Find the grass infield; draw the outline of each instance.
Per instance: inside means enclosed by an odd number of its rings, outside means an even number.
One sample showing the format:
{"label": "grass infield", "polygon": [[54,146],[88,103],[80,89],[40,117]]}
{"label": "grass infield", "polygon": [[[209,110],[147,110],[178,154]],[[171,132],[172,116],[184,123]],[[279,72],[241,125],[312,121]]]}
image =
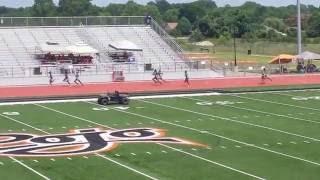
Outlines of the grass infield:
{"label": "grass infield", "polygon": [[210,96],[132,100],[128,107],[110,106],[104,108],[92,102],[81,102],[0,106],[0,134],[16,133],[44,135],[49,134],[64,134],[73,129],[85,129],[106,126],[118,129],[141,128],[157,128],[166,130],[166,137],[176,137],[207,145],[207,147],[187,145],[147,143],[121,143],[111,151],[77,156],[51,157],[0,157],[0,179],[17,179],[21,180],[50,179],[66,179],[70,180],[89,179],[190,179],[248,179],[315,180],[320,178],[320,106],[320,91],[316,90],[293,92],[272,92],[240,94],[225,94]]}

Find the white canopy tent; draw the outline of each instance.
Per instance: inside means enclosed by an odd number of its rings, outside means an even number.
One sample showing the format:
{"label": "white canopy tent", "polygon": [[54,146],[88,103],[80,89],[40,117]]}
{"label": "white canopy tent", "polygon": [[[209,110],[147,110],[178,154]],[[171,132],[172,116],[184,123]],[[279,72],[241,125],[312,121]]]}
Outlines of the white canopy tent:
{"label": "white canopy tent", "polygon": [[126,40],[122,40],[124,41],[114,42],[116,43],[110,43],[109,46],[110,47],[117,50],[130,51],[143,51],[143,49],[142,49],[134,43],[130,41]]}
{"label": "white canopy tent", "polygon": [[296,59],[301,60],[320,60],[320,54],[315,53],[308,51],[306,51],[296,56]]}
{"label": "white canopy tent", "polygon": [[94,54],[99,53],[99,51],[93,48],[87,44],[81,43],[77,43],[77,44],[69,46],[66,47],[66,50],[70,52],[69,53],[80,55],[90,54]]}
{"label": "white canopy tent", "polygon": [[54,54],[69,54],[69,52],[70,51],[66,50],[65,46],[60,45],[59,43],[51,42],[47,42],[44,44],[42,44],[38,46],[36,46],[36,54],[45,54],[49,53]]}
{"label": "white canopy tent", "polygon": [[36,47],[36,54],[45,54],[49,53],[54,54],[63,54],[68,55],[66,54],[82,55],[86,55],[99,53],[99,51],[93,48],[87,44],[82,43],[78,43],[74,45],[68,46],[64,46],[57,43],[48,42],[46,43]]}

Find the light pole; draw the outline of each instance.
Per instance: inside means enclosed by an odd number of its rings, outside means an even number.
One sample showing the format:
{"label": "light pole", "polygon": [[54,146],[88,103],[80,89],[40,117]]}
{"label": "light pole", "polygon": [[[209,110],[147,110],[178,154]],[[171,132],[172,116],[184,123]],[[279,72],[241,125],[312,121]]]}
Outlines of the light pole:
{"label": "light pole", "polygon": [[237,67],[237,56],[236,41],[236,29],[237,28],[233,27],[233,39],[234,53],[234,65],[236,69]]}
{"label": "light pole", "polygon": [[297,54],[301,54],[302,50],[302,46],[301,43],[302,45],[301,30],[301,15],[300,0],[297,0]]}

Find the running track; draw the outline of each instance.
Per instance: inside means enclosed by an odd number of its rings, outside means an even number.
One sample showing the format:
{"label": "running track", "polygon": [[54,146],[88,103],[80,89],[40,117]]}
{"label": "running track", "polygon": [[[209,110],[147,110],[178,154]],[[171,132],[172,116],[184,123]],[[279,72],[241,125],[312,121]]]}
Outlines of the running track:
{"label": "running track", "polygon": [[198,79],[190,80],[191,84],[190,86],[184,84],[183,80],[178,80],[168,81],[162,84],[155,84],[151,81],[112,83],[107,83],[87,84],[83,86],[77,86],[57,85],[51,86],[47,85],[27,86],[22,86],[0,87],[0,98],[11,98],[34,97],[64,96],[89,95],[111,92],[115,90],[122,92],[146,92],[169,91],[175,91],[180,90],[182,91],[193,90],[233,88],[242,87],[250,87],[273,86],[298,85],[303,85],[320,84],[320,74],[314,75],[288,75],[272,76],[272,82],[267,80],[263,83],[260,77],[232,77],[226,78],[204,79]]}

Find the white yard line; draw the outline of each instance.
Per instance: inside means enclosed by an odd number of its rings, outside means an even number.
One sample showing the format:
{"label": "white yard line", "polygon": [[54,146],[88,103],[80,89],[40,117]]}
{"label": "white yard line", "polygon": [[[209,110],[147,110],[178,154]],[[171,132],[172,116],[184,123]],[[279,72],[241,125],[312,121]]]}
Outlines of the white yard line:
{"label": "white yard line", "polygon": [[[240,107],[229,105],[218,104],[221,106],[230,107],[236,109],[244,110],[248,111],[255,112],[263,114],[265,114],[273,116],[282,117],[290,119],[299,120],[297,121],[302,121],[310,123],[320,124],[320,121],[315,121],[307,119],[294,117],[280,114],[263,111],[246,108]],[[189,99],[197,101],[204,101],[206,100],[193,98],[187,97],[184,98]]]}
{"label": "white yard line", "polygon": [[[320,166],[320,163],[319,163],[305,159],[299,157],[293,156],[288,154],[275,151],[258,146],[255,145],[230,138],[220,135],[208,132],[204,132],[201,130],[200,130],[190,127],[165,121],[150,117],[138,114],[115,109],[117,111],[123,112],[129,114],[150,119],[166,124],[168,124],[186,129],[187,129],[201,133],[204,133],[212,135],[226,140],[231,141],[248,146],[252,147],[269,152],[283,156],[287,157],[288,158],[294,159],[302,161],[315,165]],[[147,101],[141,100],[140,101],[148,103],[157,105],[174,109],[180,110],[182,109],[178,108],[161,104]]]}
{"label": "white yard line", "polygon": [[174,148],[170,146],[163,144],[163,146],[173,150],[176,151],[183,153],[190,156],[194,157],[198,159],[200,159],[204,161],[206,161],[210,163],[215,164],[219,166],[224,167],[224,168],[232,170],[240,173],[243,174],[253,177],[257,179],[263,180],[265,178],[263,178],[256,176],[253,175],[237,169],[235,169],[231,167],[215,162],[204,158],[197,155],[195,155],[191,153],[184,151],[180,149]]}
{"label": "white yard line", "polygon": [[[238,170],[234,168],[221,164],[217,162],[212,161],[207,159],[193,154],[192,158],[193,157],[195,157],[201,160],[206,160],[204,161],[212,163],[221,167],[227,168],[227,166],[229,170],[232,170],[245,175],[258,179],[265,179],[257,176],[240,170]],[[89,120],[83,118],[59,111],[42,105],[41,106],[37,105],[40,107],[42,107],[49,110],[66,115],[67,116],[72,117],[77,119],[82,120],[89,122]],[[158,143],[156,143],[167,148],[174,149],[176,149],[172,147],[164,144]],[[109,128],[112,129],[116,129],[106,125],[100,125],[103,127]],[[101,105],[94,103],[88,102],[86,103],[92,104],[96,106],[101,106]],[[126,112],[125,111],[119,110],[115,108],[111,108],[114,110],[122,112]],[[96,124],[95,122],[92,123]],[[183,153],[186,154],[187,152]],[[182,152],[181,150],[180,152]]]}
{"label": "white yard line", "polygon": [[[105,159],[116,164],[126,168],[129,170],[144,176],[148,178],[153,180],[157,180],[158,179],[151,176],[137,170],[128,166],[122,164],[114,160],[112,160],[109,158],[107,158],[97,153],[94,154],[100,157],[104,157],[104,159]],[[33,129],[41,132],[46,134],[50,134],[50,133],[33,126],[22,122],[16,119],[5,116],[0,114],[2,116],[8,119],[13,121],[24,125],[29,127]],[[26,165],[21,162],[17,160],[16,160],[17,162],[30,170],[32,170],[32,172],[36,173],[42,177],[46,177],[36,171]],[[75,118],[76,118],[76,116],[72,116]],[[78,118],[76,119],[80,119],[82,118]],[[46,179],[49,180],[49,178]],[[11,158],[13,157],[8,157]]]}
{"label": "white yard line", "polygon": [[112,162],[118,165],[128,169],[136,173],[144,176],[150,179],[154,180],[158,180],[157,178],[153,177],[141,172],[142,171],[138,171],[135,169],[131,168],[131,167],[118,162],[112,159],[102,155],[98,154],[95,154],[98,156],[102,158]]}
{"label": "white yard line", "polygon": [[9,156],[9,158],[16,162],[27,169],[41,177],[46,180],[50,180],[51,179],[46,176],[35,170],[29,166],[13,157]]}
{"label": "white yard line", "polygon": [[[316,111],[320,111],[320,109],[313,108],[309,107],[300,106],[291,104],[283,103],[275,101],[272,101],[260,99],[249,97],[240,96],[232,94],[224,94],[227,96],[237,97],[242,99],[246,99],[255,101],[264,102],[268,103],[281,105],[286,106],[298,108],[310,110]],[[280,95],[282,95],[281,93]]]}
{"label": "white yard line", "polygon": [[[204,116],[215,118],[223,120],[237,123],[255,127],[261,128],[277,132],[281,133],[298,137],[311,140],[320,142],[320,139],[315,138],[302,135],[281,130],[265,126],[255,124],[246,122],[223,117],[215,115],[208,114],[194,111],[186,109],[174,107],[172,106],[162,104],[161,103],[161,106],[165,107],[178,110],[187,112]],[[147,101],[139,100],[141,101],[156,105],[160,105],[159,103],[156,103]],[[192,100],[202,101],[204,100],[196,99],[190,99]],[[209,119],[210,121],[214,121],[215,120]],[[187,98],[189,99],[191,98]]]}

